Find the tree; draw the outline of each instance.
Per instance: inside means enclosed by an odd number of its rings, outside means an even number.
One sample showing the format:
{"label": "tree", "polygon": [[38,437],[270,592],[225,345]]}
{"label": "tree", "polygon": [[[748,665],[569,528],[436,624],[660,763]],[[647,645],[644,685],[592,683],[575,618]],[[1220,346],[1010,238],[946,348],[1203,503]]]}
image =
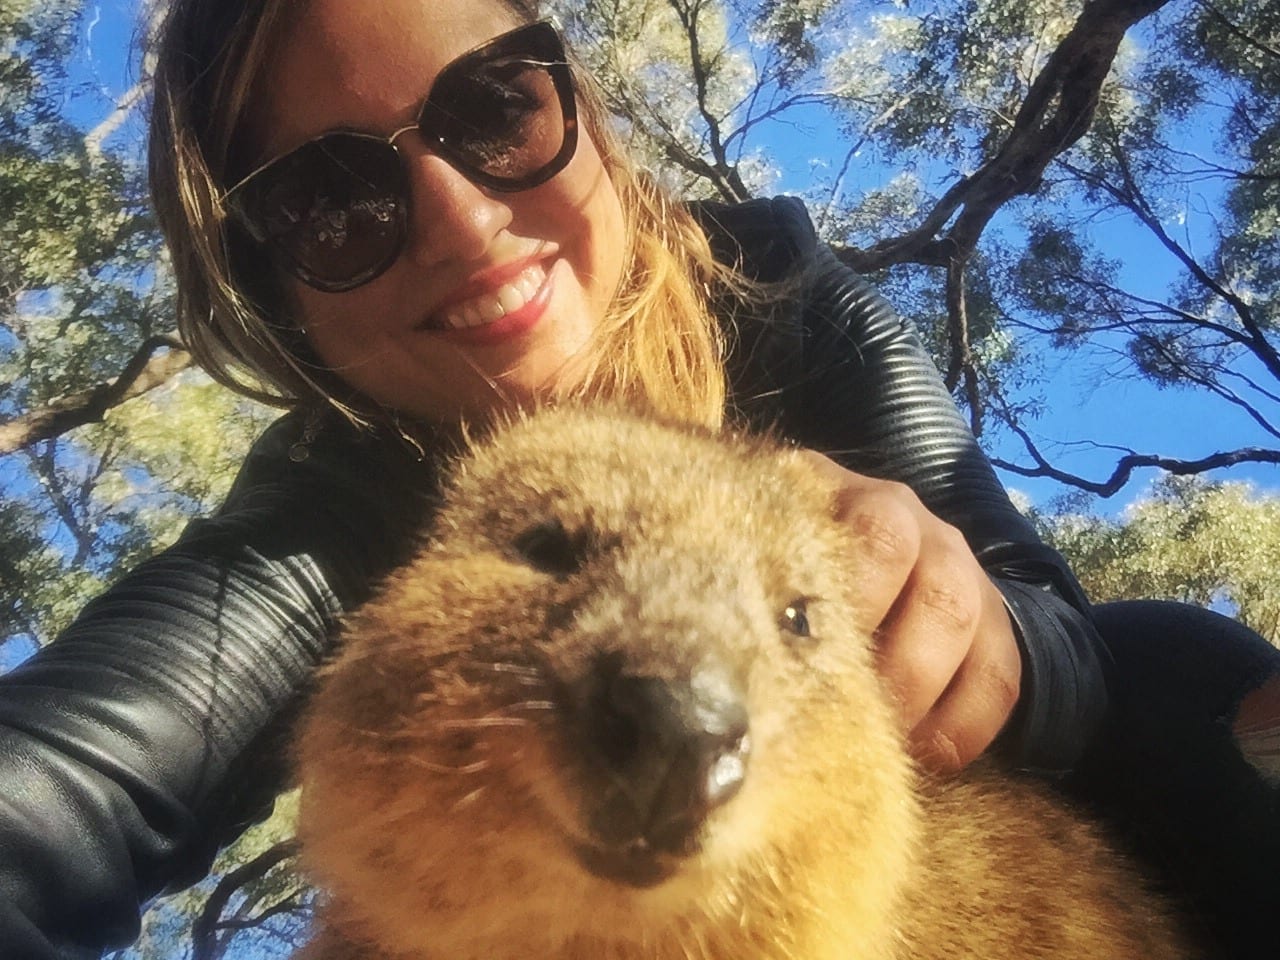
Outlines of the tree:
{"label": "tree", "polygon": [[[1134,88],[1125,102],[1103,112],[1081,149],[1058,160],[1058,185],[1081,211],[1053,222],[1041,212],[1030,221],[1028,244],[1015,272],[1021,328],[1048,336],[1053,344],[1073,349],[1088,343],[1107,343],[1123,361],[1118,367],[1167,389],[1195,390],[1218,401],[1225,416],[1239,416],[1254,424],[1260,445],[1182,462],[1156,456],[1125,456],[1107,481],[1088,483],[1056,473],[1023,430],[1019,431],[1036,466],[1028,474],[1054,476],[1106,496],[1122,487],[1134,467],[1154,464],[1184,475],[1248,460],[1275,463],[1280,428],[1275,403],[1280,364],[1276,340],[1280,263],[1280,167],[1275,160],[1280,134],[1280,18],[1273,5],[1249,0],[1187,3],[1181,16],[1163,15],[1157,25],[1169,42],[1153,46],[1132,70]],[[1103,253],[1077,229],[1086,217],[1121,216],[1142,227],[1177,273],[1164,291],[1127,289],[1119,280],[1124,264]],[[1187,198],[1206,205],[1198,212]]]}
{"label": "tree", "polygon": [[6,496],[0,522],[3,627],[0,648],[7,663],[50,638],[114,572],[134,563],[175,536],[185,517],[217,502],[256,427],[246,405],[184,372],[190,361],[172,333],[171,287],[159,238],[146,198],[139,143],[119,121],[137,92],[101,106],[106,116],[87,129],[71,120],[68,104],[82,111],[102,102],[90,80],[69,73],[84,15],[82,3],[0,4],[0,78],[0,338],[0,453]]}
{"label": "tree", "polygon": [[161,899],[144,915],[142,936],[134,947],[111,954],[109,960],[217,960],[231,956],[288,957],[303,945],[314,910],[314,893],[300,878],[294,863],[293,824],[297,811],[297,793],[282,795],[271,818],[252,828],[218,858],[209,877],[191,888]]}
{"label": "tree", "polygon": [[1246,484],[1167,475],[1156,483],[1149,495],[1131,504],[1120,519],[1100,516],[1073,497],[1053,508],[1029,511],[1042,535],[1067,557],[1087,592],[1096,601],[1150,598],[1169,599],[1222,609],[1274,643],[1280,643],[1280,586],[1274,575],[1280,567],[1280,495],[1259,494]]}
{"label": "tree", "polygon": [[[9,51],[3,65],[5,97],[0,102],[0,317],[3,324],[1,363],[7,387],[0,399],[0,411],[7,419],[0,431],[0,454],[31,446],[99,416],[106,406],[87,395],[109,378],[119,380],[116,403],[139,391],[128,389],[139,377],[176,374],[184,364],[170,359],[162,370],[144,360],[168,343],[168,285],[155,275],[160,246],[148,206],[136,144],[118,150],[104,149],[102,130],[82,130],[65,116],[64,102],[84,90],[67,76],[66,65],[74,50],[82,4],[62,0],[53,4],[6,4],[0,12],[0,30]],[[87,413],[74,417],[67,395],[82,397]]]}
{"label": "tree", "polygon": [[[569,0],[555,5],[644,158],[684,192],[737,200],[760,192],[779,171],[769,149],[781,130],[839,130],[833,150],[800,188],[824,233],[853,268],[874,274],[901,309],[921,323],[947,381],[968,409],[974,433],[1005,429],[1023,440],[1031,464],[997,461],[1017,475],[1045,476],[1104,495],[1115,494],[1141,465],[1190,474],[1242,462],[1280,463],[1274,408],[1278,389],[1274,341],[1278,198],[1277,22],[1274,5],[1257,0],[1018,0],[857,4],[826,0],[787,4],[766,0]],[[1125,450],[1110,477],[1096,482],[1055,467],[1032,440],[1033,424],[1045,405],[1034,384],[1048,355],[1095,366],[1099,379],[1131,375],[1166,389],[1196,390],[1257,429],[1258,443],[1187,459]],[[1095,226],[1122,216],[1146,232],[1170,279],[1158,290],[1129,290],[1119,280],[1126,265],[1098,245]],[[858,191],[850,184],[864,155],[902,171],[882,185]],[[1187,196],[1206,205],[1188,210]]]}

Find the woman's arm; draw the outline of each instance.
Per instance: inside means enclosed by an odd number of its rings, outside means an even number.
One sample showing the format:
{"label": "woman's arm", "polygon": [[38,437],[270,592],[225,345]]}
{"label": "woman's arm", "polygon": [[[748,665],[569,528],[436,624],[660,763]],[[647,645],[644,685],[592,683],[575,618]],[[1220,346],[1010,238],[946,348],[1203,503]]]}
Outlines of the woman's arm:
{"label": "woman's arm", "polygon": [[961,531],[972,553],[996,585],[1017,629],[1022,658],[1020,703],[1006,730],[1003,746],[1018,763],[1045,771],[1065,771],[1074,763],[1105,714],[1108,655],[1089,618],[1087,601],[1062,557],[1042,542],[1013,506],[964,421],[910,324],[818,240],[802,204],[791,197],[730,206],[705,204],[694,208],[720,258],[739,263],[748,275],[768,282],[785,281],[783,297],[767,317],[752,313],[739,317],[733,360],[735,399],[742,412],[757,425],[772,425],[793,440],[825,454],[860,475],[907,484],[931,514]]}
{"label": "woman's arm", "polygon": [[933,514],[961,531],[979,563],[995,582],[1015,623],[1023,656],[1022,687],[1019,705],[1006,731],[1006,742],[1017,762],[1046,771],[1065,771],[1074,764],[1105,715],[1108,654],[1090,620],[1087,601],[1062,557],[1041,541],[1028,521],[1015,509],[943,385],[934,365],[912,328],[872,289],[822,246],[814,253],[805,316],[804,376],[788,400],[788,416],[802,442],[826,453],[853,471],[907,484]]}
{"label": "woman's arm", "polygon": [[106,946],[127,944],[137,935],[139,904],[167,887],[194,881],[205,873],[217,849],[266,812],[287,774],[283,735],[311,671],[326,649],[336,616],[366,596],[371,581],[392,564],[410,526],[392,514],[407,508],[405,495],[394,497],[387,458],[338,438],[322,439],[299,464],[287,456],[299,433],[298,419],[289,416],[270,429],[251,454],[225,507],[214,517],[192,523],[176,545],[133,571],[92,603],[60,638],[0,680],[0,943],[5,957],[28,960],[98,955]]}

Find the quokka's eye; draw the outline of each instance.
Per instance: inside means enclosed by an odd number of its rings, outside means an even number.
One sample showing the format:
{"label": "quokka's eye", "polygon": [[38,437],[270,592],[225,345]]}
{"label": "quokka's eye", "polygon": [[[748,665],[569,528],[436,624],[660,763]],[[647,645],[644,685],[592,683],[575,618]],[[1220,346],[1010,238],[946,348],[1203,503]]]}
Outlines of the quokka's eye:
{"label": "quokka's eye", "polygon": [[560,577],[568,576],[580,570],[585,560],[587,538],[583,535],[570,535],[558,518],[530,527],[515,538],[513,544],[523,560],[540,571]]}
{"label": "quokka's eye", "polygon": [[799,638],[807,638],[811,636],[809,619],[807,611],[808,598],[801,597],[793,600],[785,607],[780,618],[780,627]]}

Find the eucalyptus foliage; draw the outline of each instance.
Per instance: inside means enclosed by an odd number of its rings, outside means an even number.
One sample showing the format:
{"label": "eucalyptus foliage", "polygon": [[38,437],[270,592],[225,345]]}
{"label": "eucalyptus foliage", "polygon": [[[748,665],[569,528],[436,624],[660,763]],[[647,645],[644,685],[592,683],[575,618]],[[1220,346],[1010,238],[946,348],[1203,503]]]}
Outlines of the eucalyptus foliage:
{"label": "eucalyptus foliage", "polygon": [[[142,345],[172,329],[171,288],[158,234],[147,204],[139,141],[121,134],[101,140],[97,130],[72,114],[102,100],[90,78],[73,76],[67,65],[79,50],[93,6],[61,0],[56,3],[0,3],[0,310],[0,420],[16,419],[117,377]],[[188,375],[112,410],[99,422],[37,440],[0,458],[5,505],[0,514],[0,661],[9,666],[64,627],[89,597],[122,570],[174,538],[189,514],[216,504],[255,427],[240,402]]]}
{"label": "eucalyptus foliage", "polygon": [[1214,482],[1195,477],[1166,477],[1117,517],[1101,516],[1076,499],[1031,513],[1043,535],[1069,558],[1074,570],[1094,601],[1153,598],[1181,601],[1223,610],[1275,643],[1280,643],[1280,583],[1275,576],[1280,567],[1280,495],[1258,492],[1244,482]]}

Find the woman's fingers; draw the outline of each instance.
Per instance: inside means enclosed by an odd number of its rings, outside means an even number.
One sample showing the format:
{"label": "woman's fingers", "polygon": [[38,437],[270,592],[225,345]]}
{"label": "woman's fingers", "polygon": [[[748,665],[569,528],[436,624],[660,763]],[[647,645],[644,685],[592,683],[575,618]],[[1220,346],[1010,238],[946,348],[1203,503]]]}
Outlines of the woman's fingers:
{"label": "woman's fingers", "polygon": [[1016,703],[1021,679],[1021,657],[1003,599],[958,531],[929,512],[905,485],[860,476],[815,453],[808,454],[814,468],[829,479],[838,491],[835,512],[854,538],[850,562],[856,565],[860,626],[875,637],[880,674],[897,700],[913,751],[927,767],[956,770],[980,754],[998,735]]}
{"label": "woman's fingers", "polygon": [[850,561],[855,564],[858,595],[858,625],[867,633],[879,633],[902,601],[903,592],[920,564],[923,541],[917,510],[911,501],[915,497],[897,484],[876,482],[870,486],[844,487],[838,517],[853,536],[854,550]]}
{"label": "woman's fingers", "polygon": [[877,636],[881,675],[898,697],[903,721],[913,752],[928,768],[958,770],[981,754],[999,734],[1017,702],[1021,678],[1021,656],[1002,597],[957,531],[933,517],[926,527],[917,564]]}
{"label": "woman's fingers", "polygon": [[983,605],[985,622],[978,625],[966,655],[945,689],[923,718],[912,727],[910,737],[912,751],[923,764],[933,769],[958,770],[983,753],[1001,732],[1017,703],[1021,686],[1022,658],[999,591],[988,581],[986,585],[987,599]]}
{"label": "woman's fingers", "polygon": [[941,530],[931,529],[922,538],[922,550],[890,613],[877,631],[879,666],[882,676],[899,701],[904,727],[912,731],[933,708],[968,655],[981,614],[978,577],[983,575],[965,545],[950,535],[951,528],[939,523]]}

